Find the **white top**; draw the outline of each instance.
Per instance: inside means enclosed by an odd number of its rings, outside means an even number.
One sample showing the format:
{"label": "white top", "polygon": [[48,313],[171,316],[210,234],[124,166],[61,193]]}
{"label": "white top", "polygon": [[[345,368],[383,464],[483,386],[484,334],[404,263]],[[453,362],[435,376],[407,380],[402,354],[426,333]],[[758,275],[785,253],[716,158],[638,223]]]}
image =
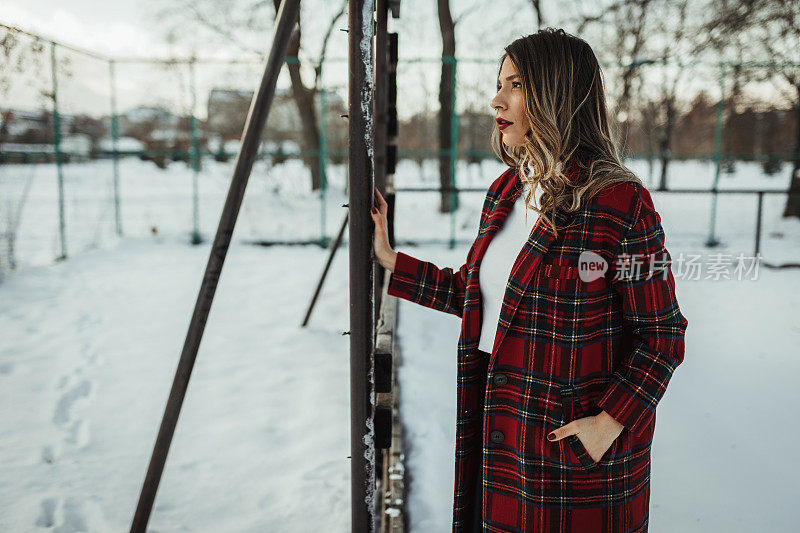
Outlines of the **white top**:
{"label": "white top", "polygon": [[[513,265],[528,239],[539,216],[537,212],[526,208],[525,197],[530,187],[526,184],[507,216],[488,246],[480,265],[479,278],[482,306],[482,328],[478,349],[491,354],[498,326],[502,304]],[[531,201],[537,208],[541,207],[539,201],[542,187],[537,187]],[[562,167],[560,161],[556,167]]]}

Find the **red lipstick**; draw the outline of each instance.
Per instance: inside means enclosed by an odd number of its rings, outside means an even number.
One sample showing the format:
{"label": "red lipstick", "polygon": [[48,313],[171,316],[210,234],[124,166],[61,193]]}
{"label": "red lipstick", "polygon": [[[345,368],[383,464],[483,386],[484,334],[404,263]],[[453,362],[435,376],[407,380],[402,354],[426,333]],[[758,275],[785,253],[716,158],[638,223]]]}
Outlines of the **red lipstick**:
{"label": "red lipstick", "polygon": [[509,126],[513,124],[513,122],[508,121],[499,117],[496,120],[499,129],[502,130]]}

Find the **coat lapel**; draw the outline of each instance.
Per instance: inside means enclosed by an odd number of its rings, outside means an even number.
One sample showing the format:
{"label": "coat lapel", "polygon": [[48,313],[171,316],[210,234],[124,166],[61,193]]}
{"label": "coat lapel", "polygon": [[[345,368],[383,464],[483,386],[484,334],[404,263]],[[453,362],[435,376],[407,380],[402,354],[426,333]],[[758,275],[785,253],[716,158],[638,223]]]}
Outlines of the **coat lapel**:
{"label": "coat lapel", "polygon": [[[516,285],[523,287],[523,291],[516,291],[511,284],[507,284],[502,307],[506,310],[509,321],[499,321],[491,356],[492,361],[507,331],[510,322],[518,307],[526,287],[546,254],[556,239],[549,224],[540,218],[536,222],[527,241],[519,253],[511,269],[510,276],[517,280]],[[476,250],[476,262],[474,275],[479,276],[480,265],[486,250],[495,234],[498,232],[520,193],[521,181],[517,171],[514,171],[512,177],[502,191],[501,198],[491,215],[484,235]],[[568,162],[565,175],[574,183],[580,180],[582,171],[577,164],[577,155]],[[566,221],[570,218],[570,214],[558,208],[553,219],[562,232]],[[477,306],[482,314],[482,302]],[[477,294],[479,302],[481,295]]]}
{"label": "coat lapel", "polygon": [[[525,289],[536,270],[540,264],[542,259],[547,253],[555,239],[551,226],[539,218],[534,225],[528,240],[518,254],[510,273],[510,277],[514,278],[523,289],[522,291],[515,290],[511,284],[507,282],[502,308],[508,312],[509,322],[504,321],[502,317],[505,313],[501,311],[501,318],[498,322],[497,331],[492,350],[493,359],[508,329],[509,324],[519,305]],[[559,228],[563,226],[567,215],[561,210],[556,210],[554,221]]]}

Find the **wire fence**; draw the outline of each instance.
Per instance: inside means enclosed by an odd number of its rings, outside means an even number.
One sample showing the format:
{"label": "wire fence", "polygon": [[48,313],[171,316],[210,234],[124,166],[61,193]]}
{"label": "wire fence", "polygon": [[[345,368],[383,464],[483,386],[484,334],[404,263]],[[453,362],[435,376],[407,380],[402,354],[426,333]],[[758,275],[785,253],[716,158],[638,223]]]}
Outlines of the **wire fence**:
{"label": "wire fence", "polygon": [[[199,243],[215,232],[253,92],[261,76],[264,58],[256,56],[232,60],[191,57],[175,59],[109,57],[0,24],[0,40],[6,52],[0,71],[0,126],[0,272],[27,264],[46,263],[113,242],[120,237],[183,238]],[[776,70],[785,65],[775,63],[674,63],[641,60],[635,65],[603,64],[607,93],[622,94],[623,73],[635,66],[644,81],[632,101],[615,113],[617,121],[625,125],[624,144],[628,165],[655,189],[706,188],[705,201],[691,201],[696,213],[711,213],[711,219],[698,215],[688,240],[714,245],[740,238],[735,221],[716,220],[730,211],[717,211],[717,190],[740,186],[771,191],[765,210],[769,229],[786,198],[788,162],[798,158],[788,147],[795,145],[796,114],[759,102],[745,107],[731,96],[731,74],[746,69]],[[489,107],[499,66],[497,58],[399,58],[397,70],[399,136],[394,186],[401,194],[395,219],[398,242],[470,243],[487,184],[503,170],[487,144],[494,122]],[[302,59],[288,57],[287,64],[296,68],[306,85],[299,89],[286,67],[281,74],[275,100],[236,228],[237,238],[255,242],[312,243],[327,246],[339,228],[346,204],[347,110],[347,58]],[[445,64],[454,63],[449,147],[439,150],[440,72]],[[671,104],[680,120],[670,125],[671,137],[664,140],[664,79],[673,83],[671,95],[694,95]],[[444,195],[439,163],[445,158],[449,166],[452,212],[443,212]],[[686,215],[679,202],[663,202],[675,217]],[[662,159],[673,166],[661,180]],[[754,201],[747,211],[757,213]]]}

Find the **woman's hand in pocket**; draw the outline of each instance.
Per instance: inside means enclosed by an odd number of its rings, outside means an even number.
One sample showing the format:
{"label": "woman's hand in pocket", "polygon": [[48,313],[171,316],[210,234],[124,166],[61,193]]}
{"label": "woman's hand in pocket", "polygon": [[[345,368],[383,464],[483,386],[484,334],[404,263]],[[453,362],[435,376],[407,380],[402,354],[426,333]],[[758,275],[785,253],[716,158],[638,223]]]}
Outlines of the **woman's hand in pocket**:
{"label": "woman's hand in pocket", "polygon": [[597,415],[577,419],[561,427],[554,430],[548,435],[548,439],[554,442],[570,435],[576,435],[592,459],[596,462],[600,460],[625,427],[603,410]]}

